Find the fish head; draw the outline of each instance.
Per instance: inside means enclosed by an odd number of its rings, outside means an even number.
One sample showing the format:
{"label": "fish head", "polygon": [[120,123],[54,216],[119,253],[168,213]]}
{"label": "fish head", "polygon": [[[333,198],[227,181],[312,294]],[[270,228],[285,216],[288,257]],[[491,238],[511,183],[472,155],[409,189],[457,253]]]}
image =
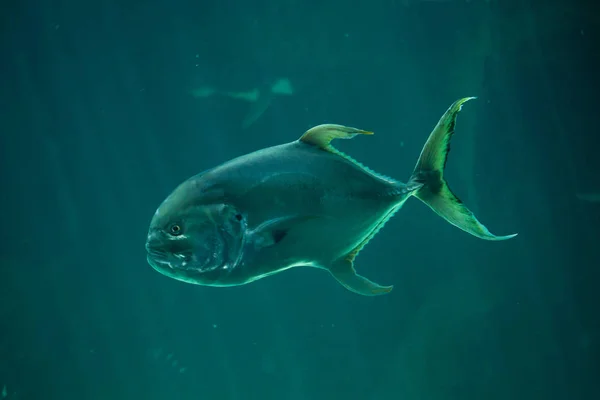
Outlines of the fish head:
{"label": "fish head", "polygon": [[233,206],[225,203],[198,204],[193,201],[178,201],[177,196],[171,196],[157,210],[151,222],[146,243],[147,259],[150,265],[159,272],[174,279],[197,284],[211,284],[220,273],[235,268],[241,259],[247,230],[246,217]]}

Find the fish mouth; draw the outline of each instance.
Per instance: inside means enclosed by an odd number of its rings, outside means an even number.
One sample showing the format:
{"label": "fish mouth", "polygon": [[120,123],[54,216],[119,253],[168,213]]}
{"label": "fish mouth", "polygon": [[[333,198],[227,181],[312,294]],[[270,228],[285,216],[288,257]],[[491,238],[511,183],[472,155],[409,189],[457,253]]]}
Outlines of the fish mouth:
{"label": "fish mouth", "polygon": [[167,252],[158,249],[150,244],[148,241],[145,246],[147,254],[147,260],[150,265],[155,269],[159,271],[166,269],[173,269],[171,258]]}
{"label": "fish mouth", "polygon": [[165,260],[169,257],[168,256],[166,252],[157,250],[150,248],[147,247],[147,251],[148,257],[151,257],[157,260]]}
{"label": "fish mouth", "polygon": [[158,254],[154,252],[152,253],[148,252],[147,257],[147,262],[157,271],[161,272],[166,269],[168,270],[172,270],[174,269],[170,262],[169,262],[164,254]]}
{"label": "fish mouth", "polygon": [[166,252],[158,249],[156,247],[151,245],[149,241],[145,244],[145,248],[148,255],[157,258],[164,258],[167,256]]}
{"label": "fish mouth", "polygon": [[167,272],[167,275],[174,277],[174,275],[178,273],[189,274],[200,274],[207,271],[197,266],[190,255],[178,254],[172,254],[162,251],[150,248],[147,251],[147,262],[156,270],[163,273]]}
{"label": "fish mouth", "polygon": [[167,259],[154,256],[148,252],[147,257],[147,261],[153,269],[162,275],[175,280],[192,284],[209,285],[214,281],[211,279],[206,280],[207,271],[189,265],[176,258],[171,257]]}

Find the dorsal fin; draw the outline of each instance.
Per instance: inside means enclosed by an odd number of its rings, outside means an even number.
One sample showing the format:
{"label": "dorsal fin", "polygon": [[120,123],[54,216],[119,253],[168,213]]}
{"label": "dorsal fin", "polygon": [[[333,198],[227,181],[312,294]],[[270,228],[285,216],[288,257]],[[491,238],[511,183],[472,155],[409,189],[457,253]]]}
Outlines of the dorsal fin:
{"label": "dorsal fin", "polygon": [[332,146],[330,142],[335,139],[350,139],[360,134],[367,135],[373,135],[373,131],[367,131],[356,128],[333,124],[323,124],[314,127],[305,132],[298,141],[314,146],[343,158],[352,163],[366,172],[378,178],[388,182],[395,182],[393,179],[381,174],[377,173],[351,157]]}
{"label": "dorsal fin", "polygon": [[330,142],[335,139],[350,139],[359,134],[369,135],[373,135],[373,132],[363,130],[356,128],[333,124],[323,124],[314,127],[306,131],[299,140],[305,143],[313,145],[327,151],[331,151],[332,149]]}

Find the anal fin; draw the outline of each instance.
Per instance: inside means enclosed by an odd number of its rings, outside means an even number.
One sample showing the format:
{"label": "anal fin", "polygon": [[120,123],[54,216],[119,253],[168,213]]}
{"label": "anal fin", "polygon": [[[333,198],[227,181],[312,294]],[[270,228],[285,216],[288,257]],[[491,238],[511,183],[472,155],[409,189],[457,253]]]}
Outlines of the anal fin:
{"label": "anal fin", "polygon": [[392,291],[393,286],[382,286],[356,273],[353,264],[352,257],[344,257],[333,264],[329,269],[329,271],[338,282],[347,289],[358,294],[366,296],[374,296],[386,294]]}

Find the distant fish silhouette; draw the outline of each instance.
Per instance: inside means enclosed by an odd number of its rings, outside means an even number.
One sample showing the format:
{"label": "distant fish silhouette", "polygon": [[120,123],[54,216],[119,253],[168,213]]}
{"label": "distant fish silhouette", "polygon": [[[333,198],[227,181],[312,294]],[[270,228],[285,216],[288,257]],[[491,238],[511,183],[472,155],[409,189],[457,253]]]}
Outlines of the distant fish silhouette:
{"label": "distant fish silhouette", "polygon": [[242,127],[247,128],[256,122],[264,113],[269,107],[276,96],[290,96],[294,94],[294,89],[291,82],[288,78],[280,78],[275,80],[272,84],[263,85],[252,90],[240,91],[229,91],[221,90],[208,86],[199,87],[189,91],[196,98],[206,98],[214,96],[222,96],[245,101],[251,103],[249,110],[242,122]]}
{"label": "distant fish silhouette", "polygon": [[153,359],[159,361],[164,362],[172,368],[181,374],[185,373],[189,369],[186,367],[181,365],[179,361],[176,359],[174,354],[172,353],[165,354],[164,350],[161,348],[154,348],[149,350],[149,353]]}

